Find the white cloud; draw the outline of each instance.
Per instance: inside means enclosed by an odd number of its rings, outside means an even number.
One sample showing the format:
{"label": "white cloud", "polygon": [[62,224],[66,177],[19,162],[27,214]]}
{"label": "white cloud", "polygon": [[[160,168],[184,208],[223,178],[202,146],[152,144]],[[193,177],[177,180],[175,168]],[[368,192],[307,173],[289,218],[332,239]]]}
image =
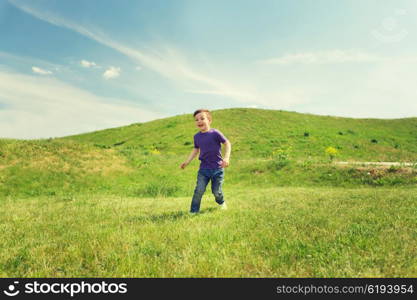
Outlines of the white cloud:
{"label": "white cloud", "polygon": [[263,60],[259,61],[259,62],[267,64],[277,64],[281,65],[294,64],[321,64],[344,63],[369,63],[380,62],[386,60],[386,58],[381,57],[371,54],[359,51],[353,50],[327,50],[329,51],[308,52],[304,52],[288,54],[280,57]]}
{"label": "white cloud", "polygon": [[86,68],[95,67],[98,65],[94,62],[90,62],[86,60],[81,60],[80,62],[81,66],[85,67]]}
{"label": "white cloud", "polygon": [[141,66],[137,66],[135,69],[138,71],[141,71],[142,69],[142,67]]}
{"label": "white cloud", "polygon": [[163,116],[147,110],[120,99],[99,97],[87,91],[72,86],[54,78],[32,76],[0,70],[0,101],[4,107],[0,109],[0,137],[17,138],[41,138],[61,136],[126,125],[137,122],[146,122]]}
{"label": "white cloud", "polygon": [[356,72],[353,74],[349,73],[344,77],[339,77],[341,73],[333,72],[334,78],[326,77],[323,81],[319,82],[312,78],[310,80],[315,83],[322,92],[315,95],[310,103],[298,106],[295,110],[301,112],[307,112],[322,115],[328,115],[361,118],[392,118],[417,117],[417,93],[414,79],[417,75],[416,68],[412,67],[408,61],[387,60],[387,61],[366,68],[366,72]]}
{"label": "white cloud", "polygon": [[[260,98],[245,90],[245,86],[237,86],[228,82],[214,78],[197,71],[192,67],[188,65],[184,57],[172,48],[166,46],[161,52],[156,49],[146,52],[137,50],[117,42],[106,36],[103,33],[89,29],[65,19],[54,15],[45,11],[41,11],[27,5],[27,2],[12,0],[8,0],[11,4],[31,15],[54,25],[70,29],[82,35],[90,38],[127,56],[138,63],[158,73],[163,76],[184,86],[194,85],[192,88],[201,88],[202,85],[225,95],[237,101],[246,103],[248,101],[253,102],[257,102]],[[112,79],[112,74],[118,74],[114,71],[107,72]],[[238,95],[245,95],[244,99]]]}
{"label": "white cloud", "polygon": [[357,111],[351,113],[363,117],[367,117],[371,116],[377,118],[385,117],[387,118],[410,117],[417,117],[417,92],[415,88],[415,79],[417,75],[416,69],[407,62],[387,61],[375,67],[365,78],[363,85],[367,89],[357,89],[350,93],[354,99],[351,102],[350,109],[356,105]]}
{"label": "white cloud", "polygon": [[103,73],[103,77],[106,79],[111,79],[116,78],[120,76],[121,69],[119,68],[114,67],[110,67]]}
{"label": "white cloud", "polygon": [[45,70],[35,66],[33,66],[32,69],[33,72],[37,74],[44,75],[48,75],[52,74],[52,72],[47,70]]}

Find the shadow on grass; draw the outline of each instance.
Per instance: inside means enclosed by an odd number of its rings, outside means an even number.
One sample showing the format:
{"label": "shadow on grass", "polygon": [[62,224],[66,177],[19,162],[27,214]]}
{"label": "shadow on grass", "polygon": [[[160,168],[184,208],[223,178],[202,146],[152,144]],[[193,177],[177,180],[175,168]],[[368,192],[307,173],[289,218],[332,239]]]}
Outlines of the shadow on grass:
{"label": "shadow on grass", "polygon": [[[180,219],[183,219],[192,217],[188,211],[179,211],[175,212],[169,212],[157,215],[142,216],[132,217],[127,219],[127,221],[133,223],[140,222],[144,222],[148,221],[158,223],[170,221],[176,221]],[[213,212],[214,211],[218,209],[212,207],[199,211],[201,212],[196,215],[200,215]]]}

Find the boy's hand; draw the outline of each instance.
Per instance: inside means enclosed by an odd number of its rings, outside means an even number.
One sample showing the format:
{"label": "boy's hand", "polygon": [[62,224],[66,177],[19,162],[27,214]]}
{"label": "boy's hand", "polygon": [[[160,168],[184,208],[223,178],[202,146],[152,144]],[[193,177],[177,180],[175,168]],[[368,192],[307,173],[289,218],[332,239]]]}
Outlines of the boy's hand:
{"label": "boy's hand", "polygon": [[223,159],[221,163],[221,167],[224,168],[228,167],[230,164],[229,159]]}
{"label": "boy's hand", "polygon": [[183,162],[180,166],[181,169],[184,169],[188,164],[189,163]]}

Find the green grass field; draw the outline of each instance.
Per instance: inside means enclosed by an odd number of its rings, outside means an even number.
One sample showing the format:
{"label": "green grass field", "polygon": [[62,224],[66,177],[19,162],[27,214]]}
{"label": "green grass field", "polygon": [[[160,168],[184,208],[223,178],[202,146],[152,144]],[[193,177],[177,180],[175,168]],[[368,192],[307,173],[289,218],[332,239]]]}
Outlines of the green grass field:
{"label": "green grass field", "polygon": [[[417,277],[417,269],[417,118],[390,120],[344,118],[255,109],[228,109],[213,112],[214,121],[212,127],[220,129],[232,142],[231,166],[227,169],[224,189],[230,210],[220,211],[208,189],[202,203],[202,213],[194,217],[188,214],[198,166],[196,160],[184,170],[178,169],[193,147],[192,138],[196,131],[192,116],[186,115],[68,137],[26,141],[0,138],[0,276],[5,277]],[[385,167],[362,165],[336,165],[336,161],[387,161],[412,163],[406,166]],[[331,159],[325,151],[330,146],[338,153]]]}
{"label": "green grass field", "polygon": [[187,197],[165,198],[133,198],[84,195],[69,200],[58,197],[44,197],[28,199],[5,199],[0,204],[1,218],[0,261],[2,277],[175,277],[358,277],[415,277],[417,273],[416,251],[417,227],[415,197],[417,189],[393,189],[295,188],[284,188],[225,190],[229,204],[228,211],[219,210],[211,195],[205,196],[202,203],[202,214],[192,217],[186,212],[191,200]]}

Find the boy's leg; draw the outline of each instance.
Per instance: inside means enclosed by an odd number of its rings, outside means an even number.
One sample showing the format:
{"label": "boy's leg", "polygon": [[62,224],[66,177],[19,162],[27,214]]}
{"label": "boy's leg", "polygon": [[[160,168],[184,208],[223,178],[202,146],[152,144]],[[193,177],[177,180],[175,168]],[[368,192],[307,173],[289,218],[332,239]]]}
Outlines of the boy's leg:
{"label": "boy's leg", "polygon": [[201,170],[198,171],[198,172],[196,188],[195,188],[191,204],[190,213],[195,213],[199,212],[201,200],[204,193],[207,185],[210,179],[210,177]]}
{"label": "boy's leg", "polygon": [[215,201],[219,204],[223,204],[224,202],[224,198],[222,190],[222,186],[224,179],[224,169],[222,168],[223,169],[215,170],[217,171],[213,174],[211,186],[212,192],[215,197]]}

